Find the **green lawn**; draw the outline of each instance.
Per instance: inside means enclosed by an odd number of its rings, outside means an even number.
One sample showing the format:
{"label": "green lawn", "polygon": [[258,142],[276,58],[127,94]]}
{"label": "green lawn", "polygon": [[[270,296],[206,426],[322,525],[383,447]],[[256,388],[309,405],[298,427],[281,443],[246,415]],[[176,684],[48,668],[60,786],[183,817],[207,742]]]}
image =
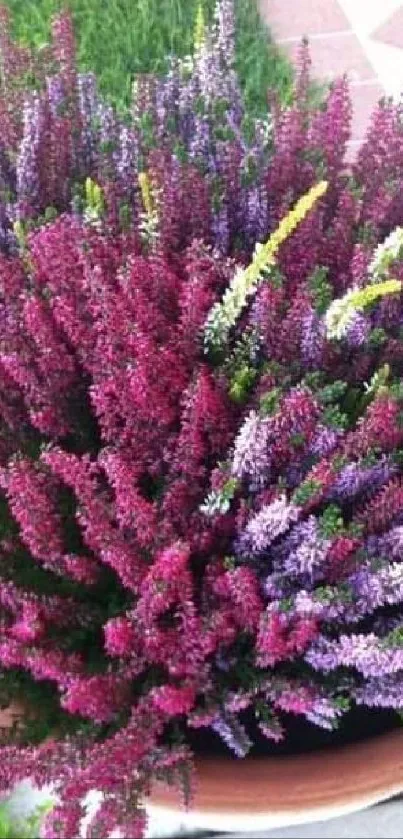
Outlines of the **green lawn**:
{"label": "green lawn", "polygon": [[[101,89],[118,104],[128,103],[132,76],[138,72],[163,71],[167,54],[171,52],[180,55],[188,54],[192,45],[196,10],[200,0],[70,0],[69,4],[73,11],[76,27],[80,68],[94,70],[99,78]],[[250,110],[254,113],[265,113],[267,86],[278,88],[282,97],[287,96],[291,79],[291,71],[287,61],[280,54],[259,17],[254,0],[236,0],[238,40],[238,68]],[[19,38],[31,44],[39,45],[48,39],[50,18],[64,4],[63,0],[5,0],[13,15],[14,32]],[[206,19],[211,20],[215,0],[204,0]]]}

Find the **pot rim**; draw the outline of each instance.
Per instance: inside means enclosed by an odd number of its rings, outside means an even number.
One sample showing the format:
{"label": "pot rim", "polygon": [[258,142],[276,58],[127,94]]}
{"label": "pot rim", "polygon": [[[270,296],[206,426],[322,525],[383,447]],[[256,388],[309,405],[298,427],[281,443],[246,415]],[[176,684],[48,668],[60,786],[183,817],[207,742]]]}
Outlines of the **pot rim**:
{"label": "pot rim", "polygon": [[397,729],[355,744],[301,755],[272,757],[251,757],[244,760],[200,757],[195,759],[196,773],[195,791],[189,811],[182,810],[180,794],[173,788],[159,782],[154,784],[147,806],[149,814],[163,823],[174,819],[186,828],[219,829],[231,831],[261,830],[336,817],[379,803],[403,792],[403,730]]}

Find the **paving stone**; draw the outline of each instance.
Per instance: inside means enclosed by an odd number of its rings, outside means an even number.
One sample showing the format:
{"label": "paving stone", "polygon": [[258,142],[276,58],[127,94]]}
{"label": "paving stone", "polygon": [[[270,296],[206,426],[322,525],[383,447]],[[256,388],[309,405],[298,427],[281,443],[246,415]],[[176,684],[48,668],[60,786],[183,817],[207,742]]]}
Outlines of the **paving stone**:
{"label": "paving stone", "polygon": [[326,822],[319,822],[308,825],[301,825],[263,833],[226,834],[222,839],[260,839],[403,839],[403,801],[397,801]]}
{"label": "paving stone", "polygon": [[389,18],[370,35],[371,39],[379,41],[398,48],[403,48],[403,6],[394,12]]}
{"label": "paving stone", "polygon": [[351,28],[349,23],[337,0],[260,0],[262,14],[275,36],[279,40],[293,38],[299,39],[303,35],[314,35],[343,30],[345,31]]}
{"label": "paving stone", "polygon": [[[312,61],[312,74],[320,81],[329,81],[347,72],[351,84],[354,113],[352,131],[352,140],[348,148],[348,160],[353,157],[357,149],[357,141],[362,139],[366,130],[371,112],[379,99],[384,93],[384,89],[370,60],[363,41],[356,34],[361,30],[355,17],[349,13],[350,6],[343,0],[342,4],[335,0],[259,0],[262,14],[274,35],[292,61],[296,60],[300,43],[304,35],[308,36]],[[390,5],[385,10],[384,15],[390,17],[376,31],[371,37],[396,46],[403,46],[403,5],[390,16]],[[362,6],[363,15],[367,6]],[[366,0],[371,4],[375,0]]]}
{"label": "paving stone", "polygon": [[351,85],[351,95],[353,107],[352,134],[351,139],[356,140],[361,139],[364,135],[368,126],[370,116],[379,100],[384,94],[384,89],[376,79],[372,84],[364,85]]}
{"label": "paving stone", "polygon": [[[347,73],[351,82],[376,80],[374,71],[356,35],[352,32],[345,34],[320,37],[310,40],[310,51],[312,62],[312,75],[321,80],[329,80]],[[300,42],[284,43],[283,47],[292,60],[296,59]]]}

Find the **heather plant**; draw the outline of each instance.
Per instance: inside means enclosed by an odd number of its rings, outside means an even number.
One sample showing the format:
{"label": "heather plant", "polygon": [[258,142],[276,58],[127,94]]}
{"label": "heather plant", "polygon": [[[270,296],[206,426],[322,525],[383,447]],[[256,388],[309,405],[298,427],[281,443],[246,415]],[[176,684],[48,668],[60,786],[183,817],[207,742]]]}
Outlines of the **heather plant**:
{"label": "heather plant", "polygon": [[[77,215],[91,215],[91,197],[87,191],[88,178],[102,194],[102,215],[108,225],[148,227],[139,179],[147,177],[153,208],[151,232],[159,226],[160,247],[182,249],[197,236],[222,252],[248,260],[257,242],[262,242],[293,201],[326,173],[336,179],[342,167],[345,144],[349,133],[349,100],[346,80],[336,81],[319,111],[313,107],[310,94],[309,57],[306,45],[302,46],[292,105],[282,109],[271,91],[271,110],[266,119],[252,119],[245,106],[236,72],[235,31],[232,0],[218,1],[213,26],[209,28],[200,19],[195,33],[193,53],[187,61],[172,57],[166,76],[139,76],[134,84],[131,114],[119,115],[98,93],[94,75],[77,72],[71,17],[63,12],[53,23],[53,42],[41,58],[14,44],[9,35],[7,11],[2,10],[0,47],[4,69],[1,91],[2,134],[0,152],[0,247],[9,251],[24,244],[25,236],[33,226],[68,210]],[[343,254],[348,254],[348,243],[337,249],[345,227],[351,232],[356,208],[362,204],[362,218],[357,221],[368,244],[376,244],[380,220],[385,212],[385,231],[393,224],[393,212],[399,214],[396,186],[399,166],[400,118],[398,110],[386,103],[380,109],[372,132],[388,136],[389,152],[372,141],[372,155],[381,155],[382,176],[367,188],[361,158],[356,162],[362,197],[350,183],[340,197],[336,228],[329,237],[329,247],[342,272]],[[305,262],[311,260],[311,250],[306,249]]]}
{"label": "heather plant", "polygon": [[[216,0],[161,0],[107,0],[68,0],[77,28],[79,65],[82,70],[90,69],[96,73],[102,92],[121,107],[127,106],[131,97],[131,80],[139,73],[165,73],[170,55],[187,56],[192,52],[194,27],[198,6],[202,6],[205,20],[212,21]],[[288,97],[293,73],[290,64],[277,47],[262,20],[256,0],[236,0],[235,10],[236,14],[237,68],[249,110],[261,114],[267,111],[266,95],[268,87],[278,89],[282,97]],[[11,12],[13,31],[23,42],[42,48],[49,40],[52,16],[58,13],[65,4],[62,0],[7,0],[7,5]],[[107,37],[100,37],[100,32],[107,33]]]}
{"label": "heather plant", "polygon": [[216,5],[214,24],[208,28],[199,15],[192,55],[187,59],[171,58],[165,76],[141,75],[134,82],[131,112],[122,117],[98,94],[94,75],[77,72],[71,16],[65,11],[53,21],[53,41],[38,67],[34,54],[15,45],[9,37],[7,11],[2,12],[0,49],[6,70],[0,101],[6,122],[2,136],[1,179],[3,247],[11,247],[15,236],[10,228],[17,223],[19,236],[40,217],[74,208],[75,213],[85,211],[85,182],[88,177],[104,190],[109,215],[126,225],[132,217],[140,220],[143,208],[137,178],[148,172],[156,205],[162,204],[160,236],[172,244],[173,226],[180,244],[198,234],[228,252],[240,237],[250,244],[267,233],[268,209],[264,179],[270,148],[270,123],[248,116],[235,69],[235,28],[232,0],[221,0]]}
{"label": "heather plant", "polygon": [[[399,358],[384,350],[394,340],[395,322],[375,298],[367,314],[386,337],[370,342],[371,325],[362,344],[343,336],[344,346],[326,337],[324,315],[318,315],[315,363],[305,349],[311,324],[309,293],[286,297],[287,277],[262,277],[247,312],[234,322],[225,356],[205,355],[203,331],[231,279],[232,266],[199,242],[173,260],[155,250],[145,255],[132,232],[110,237],[89,223],[66,215],[29,235],[26,254],[1,259],[4,313],[1,361],[4,397],[2,490],[12,521],[3,520],[1,597],[3,617],[0,651],[3,705],[13,699],[32,701],[11,742],[3,745],[0,777],[3,789],[28,774],[38,785],[53,782],[60,800],[46,819],[45,836],[76,836],[87,792],[99,788],[105,795],[88,835],[104,835],[118,826],[125,836],[139,836],[145,819],[140,805],[152,778],[164,777],[187,788],[190,757],[185,728],[211,727],[239,757],[253,745],[238,715],[252,706],[263,734],[276,741],[285,736],[283,714],[297,714],[324,728],[333,728],[351,703],[401,708],[401,633],[399,619],[402,591],[400,550],[402,411]],[[359,375],[365,355],[374,386],[367,388]],[[324,214],[329,190],[324,183],[315,193]],[[388,376],[378,376],[387,357]],[[294,342],[289,340],[289,322],[293,322]]]}
{"label": "heather plant", "polygon": [[[240,758],[252,748],[250,715],[269,742],[285,739],[290,714],[330,731],[341,725],[351,706],[402,710],[402,508],[403,391],[402,384],[402,131],[400,106],[381,102],[351,171],[344,163],[351,111],[346,79],[335,83],[320,111],[311,111],[308,97],[309,55],[303,46],[293,105],[274,109],[270,148],[259,175],[262,198],[254,229],[250,223],[250,181],[239,177],[238,156],[226,158],[227,203],[211,204],[209,172],[200,173],[174,146],[172,139],[185,136],[169,125],[161,135],[148,120],[153,140],[146,162],[120,182],[110,147],[102,147],[102,170],[83,169],[82,191],[71,210],[67,195],[47,218],[19,216],[14,244],[0,254],[0,444],[1,528],[0,704],[23,703],[26,712],[1,747],[0,788],[5,791],[28,774],[37,785],[53,784],[58,802],[45,821],[44,836],[77,836],[88,792],[99,789],[104,795],[87,828],[89,836],[105,836],[118,827],[126,837],[140,837],[145,824],[144,801],[156,778],[178,784],[188,802],[192,779],[191,731],[209,728]],[[222,82],[235,119],[239,103],[235,75],[230,73]],[[157,114],[152,83],[141,86],[136,101],[149,103],[140,113]],[[134,211],[122,216],[122,188],[133,189]],[[196,42],[196,65],[206,46],[201,27]]]}

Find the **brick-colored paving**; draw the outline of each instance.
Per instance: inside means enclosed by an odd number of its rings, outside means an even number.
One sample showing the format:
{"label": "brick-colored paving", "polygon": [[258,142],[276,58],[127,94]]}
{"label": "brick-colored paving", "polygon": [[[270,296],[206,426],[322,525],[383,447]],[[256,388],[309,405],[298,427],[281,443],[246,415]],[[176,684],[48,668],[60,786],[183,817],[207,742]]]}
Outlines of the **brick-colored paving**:
{"label": "brick-colored paving", "polygon": [[[260,0],[261,12],[277,41],[293,60],[296,56],[301,38],[306,35],[309,40],[314,76],[320,80],[330,80],[345,73],[349,76],[354,112],[350,155],[356,150],[365,133],[371,112],[379,99],[386,93],[396,94],[399,88],[403,88],[403,3],[398,0],[327,0]],[[402,48],[398,53],[396,47]],[[390,54],[391,49],[395,56]]]}
{"label": "brick-colored paving", "polygon": [[339,31],[348,31],[351,27],[337,0],[263,0],[262,9],[274,33],[279,40],[294,38],[299,39],[303,34],[316,36]]}
{"label": "brick-colored paving", "polygon": [[396,10],[390,17],[373,32],[372,37],[374,40],[383,42],[394,47],[403,48],[403,5],[401,8]]}
{"label": "brick-colored paving", "polygon": [[[351,82],[368,82],[376,80],[374,70],[365,54],[357,37],[352,30],[335,35],[328,35],[310,40],[310,53],[312,61],[312,72],[315,77],[321,80],[327,80],[347,73]],[[280,42],[293,60],[298,53],[300,42],[300,37],[298,40],[288,43]]]}

